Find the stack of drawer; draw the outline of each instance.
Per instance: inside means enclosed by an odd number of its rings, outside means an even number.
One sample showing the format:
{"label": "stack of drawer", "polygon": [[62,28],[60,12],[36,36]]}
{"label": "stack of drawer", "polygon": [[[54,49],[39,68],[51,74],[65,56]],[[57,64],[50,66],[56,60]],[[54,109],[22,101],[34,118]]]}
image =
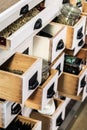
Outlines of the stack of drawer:
{"label": "stack of drawer", "polygon": [[[63,0],[59,3],[59,0],[54,0],[54,4],[51,0],[14,0],[10,0],[7,4],[7,0],[1,1],[2,8],[0,10],[0,70],[0,129],[10,129],[14,130],[16,127],[25,129],[36,130],[58,130],[60,126],[63,122],[66,116],[66,110],[67,106],[71,99],[79,100],[83,101],[87,95],[87,81],[86,73],[87,75],[86,58],[87,60],[86,54],[87,52],[85,48],[87,48],[85,42],[85,32],[86,16],[81,16],[80,20],[73,26],[67,26],[52,21],[59,13],[62,6],[66,2]],[[76,56],[79,58],[84,59],[85,64],[81,72],[77,75],[72,74],[64,72],[64,62],[65,54]],[[49,72],[49,73],[43,82],[43,67],[44,61],[48,64],[45,73]],[[55,110],[49,111],[49,107],[52,109],[52,106],[48,105],[52,103],[55,107]],[[71,86],[71,81],[73,83]]]}

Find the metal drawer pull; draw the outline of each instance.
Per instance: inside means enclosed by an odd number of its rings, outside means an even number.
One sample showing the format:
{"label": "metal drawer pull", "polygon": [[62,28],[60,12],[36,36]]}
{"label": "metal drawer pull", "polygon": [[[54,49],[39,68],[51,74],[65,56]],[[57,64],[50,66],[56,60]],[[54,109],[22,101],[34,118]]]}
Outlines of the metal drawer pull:
{"label": "metal drawer pull", "polygon": [[63,122],[62,116],[62,112],[58,117],[56,121],[56,126],[60,126]]}
{"label": "metal drawer pull", "polygon": [[25,6],[21,8],[20,13],[20,15],[24,15],[25,14],[29,11],[29,7],[28,4],[26,5]]}
{"label": "metal drawer pull", "polygon": [[0,37],[0,45],[2,46],[6,46],[6,38],[2,37]]}
{"label": "metal drawer pull", "polygon": [[56,67],[56,71],[57,69],[59,71],[58,75],[60,75],[61,71],[61,63]]}
{"label": "metal drawer pull", "polygon": [[62,4],[69,3],[69,0],[63,0]]}
{"label": "metal drawer pull", "polygon": [[85,77],[87,76],[84,76],[81,81],[81,86],[79,87],[84,88],[86,84]]}
{"label": "metal drawer pull", "polygon": [[35,23],[34,27],[34,31],[36,29],[40,29],[42,26],[42,19],[40,17]]}
{"label": "metal drawer pull", "polygon": [[82,34],[83,27],[82,27],[78,30],[77,35],[77,39],[81,39],[83,36],[83,32]]}
{"label": "metal drawer pull", "polygon": [[79,47],[83,45],[83,42],[84,44],[83,38],[78,44]]}
{"label": "metal drawer pull", "polygon": [[64,43],[62,39],[58,42],[56,49],[56,51],[64,48]]}
{"label": "metal drawer pull", "polygon": [[48,90],[47,93],[47,98],[52,98],[53,97],[55,93],[54,88],[54,82]]}
{"label": "metal drawer pull", "polygon": [[33,90],[38,86],[39,82],[38,83],[37,78],[38,72],[36,72],[31,78],[29,81],[29,85],[27,86],[29,86],[29,90]]}
{"label": "metal drawer pull", "polygon": [[21,105],[16,103],[13,103],[11,107],[11,114],[18,114],[18,111],[19,113],[21,109]]}

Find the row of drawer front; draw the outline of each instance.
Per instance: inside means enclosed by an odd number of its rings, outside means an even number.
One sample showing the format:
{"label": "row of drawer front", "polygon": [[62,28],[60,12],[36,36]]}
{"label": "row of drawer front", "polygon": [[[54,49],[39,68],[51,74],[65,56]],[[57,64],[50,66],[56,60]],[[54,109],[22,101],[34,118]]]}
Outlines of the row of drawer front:
{"label": "row of drawer front", "polygon": [[42,59],[34,57],[29,56],[24,54],[16,53],[10,58],[2,65],[0,67],[1,71],[0,69],[0,98],[11,101],[20,103],[24,103],[24,102],[33,92],[39,85],[41,83],[42,73]]}
{"label": "row of drawer front", "polygon": [[[34,37],[33,46],[33,52],[32,52],[34,56],[38,56],[46,60],[51,63],[52,63],[65,48],[69,50],[67,51],[73,51],[73,55],[76,55],[78,53],[85,43],[85,29],[86,17],[85,16],[81,17],[81,18],[77,24],[72,27],[73,26],[66,26],[59,24],[55,22],[52,22],[49,24],[43,29]],[[78,36],[76,35],[80,35],[77,33],[81,33],[83,35],[77,39]]]}
{"label": "row of drawer front", "polygon": [[[1,1],[0,0],[1,5],[0,6],[1,6],[0,13],[0,32],[2,30],[12,23],[17,19],[24,15],[26,13],[42,1],[44,0],[30,0],[32,1],[28,0],[19,0],[21,1],[17,0],[16,1],[12,0],[14,1],[9,1],[9,3],[7,3],[5,2],[8,2],[5,0]],[[3,4],[5,3],[6,3],[7,4]]]}
{"label": "row of drawer front", "polygon": [[[36,10],[36,7],[31,10],[25,15],[16,21],[14,22],[16,23],[12,23],[12,26],[11,25],[0,32],[0,48],[5,49],[13,49],[15,48],[20,44],[28,37],[32,35],[33,36],[40,31],[41,27],[42,28],[52,20],[57,14],[59,10],[58,9],[56,4],[54,4],[45,8],[41,11],[40,12],[37,8]],[[9,27],[10,29],[9,34],[7,31]],[[25,22],[23,21],[22,23],[21,19],[25,20],[26,21]],[[13,29],[10,28],[13,27],[14,24],[14,27]],[[20,22],[22,24],[19,24],[19,20]],[[27,18],[29,21],[26,20]],[[19,25],[24,24],[21,26]],[[51,11],[51,15],[50,13]],[[29,20],[30,18],[31,20]]]}

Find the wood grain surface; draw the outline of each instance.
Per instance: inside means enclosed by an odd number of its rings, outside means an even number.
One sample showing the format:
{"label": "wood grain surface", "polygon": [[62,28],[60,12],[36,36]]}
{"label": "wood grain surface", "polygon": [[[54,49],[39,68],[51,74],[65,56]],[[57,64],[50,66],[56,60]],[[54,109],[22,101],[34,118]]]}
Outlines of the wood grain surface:
{"label": "wood grain surface", "polygon": [[0,13],[1,13],[7,9],[15,4],[21,0],[0,0]]}

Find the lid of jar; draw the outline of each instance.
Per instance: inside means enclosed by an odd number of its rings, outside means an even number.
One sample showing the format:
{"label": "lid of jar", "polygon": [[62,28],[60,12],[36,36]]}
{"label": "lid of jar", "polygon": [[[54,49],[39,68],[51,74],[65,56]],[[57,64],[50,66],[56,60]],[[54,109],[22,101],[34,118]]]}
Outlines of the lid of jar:
{"label": "lid of jar", "polygon": [[53,99],[50,101],[49,102],[43,109],[44,110],[38,110],[39,113],[43,114],[52,115],[55,111],[56,107]]}
{"label": "lid of jar", "polygon": [[61,9],[61,13],[65,15],[66,17],[66,15],[69,16],[69,15],[78,16],[81,14],[81,10],[77,7],[69,3],[66,4],[65,3]]}

